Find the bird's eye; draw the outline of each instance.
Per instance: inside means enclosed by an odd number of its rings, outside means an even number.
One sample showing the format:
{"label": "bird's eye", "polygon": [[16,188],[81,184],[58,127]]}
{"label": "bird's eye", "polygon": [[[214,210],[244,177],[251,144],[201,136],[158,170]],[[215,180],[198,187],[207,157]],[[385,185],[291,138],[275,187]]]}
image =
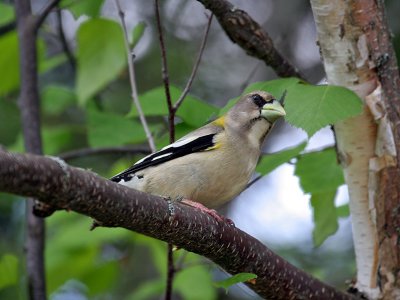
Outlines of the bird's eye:
{"label": "bird's eye", "polygon": [[255,104],[259,107],[261,108],[262,107],[267,103],[265,99],[261,96],[258,94],[254,94],[253,96],[252,94],[252,99]]}
{"label": "bird's eye", "polygon": [[275,98],[271,98],[271,99],[266,101],[266,103],[270,103],[269,104],[274,102],[276,99]]}

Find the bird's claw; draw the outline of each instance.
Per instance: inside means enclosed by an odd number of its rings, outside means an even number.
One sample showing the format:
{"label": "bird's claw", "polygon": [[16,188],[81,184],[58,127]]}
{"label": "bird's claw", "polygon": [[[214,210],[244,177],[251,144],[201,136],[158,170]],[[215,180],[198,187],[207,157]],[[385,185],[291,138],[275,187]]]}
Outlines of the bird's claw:
{"label": "bird's claw", "polygon": [[190,201],[192,200],[184,199],[183,198],[179,201],[182,203],[192,207],[196,208],[209,215],[219,222],[224,223],[226,223],[231,226],[235,226],[234,222],[230,219],[220,215],[221,214],[218,214],[216,210],[208,208],[202,204],[198,202]]}

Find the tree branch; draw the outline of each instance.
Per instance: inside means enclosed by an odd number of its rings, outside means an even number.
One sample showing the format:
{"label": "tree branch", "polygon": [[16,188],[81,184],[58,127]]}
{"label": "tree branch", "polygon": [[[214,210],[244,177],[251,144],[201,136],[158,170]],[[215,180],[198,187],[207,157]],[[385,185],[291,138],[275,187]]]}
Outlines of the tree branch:
{"label": "tree branch", "polygon": [[145,132],[146,136],[150,148],[154,153],[156,150],[156,148],[153,137],[150,130],[139,100],[137,89],[135,76],[135,72],[133,60],[133,54],[130,48],[125,20],[125,15],[118,0],[115,0],[115,2],[119,15],[124,36],[125,47],[127,55],[129,75],[130,79],[130,83],[132,94],[132,99],[136,108],[138,112],[141,123]]}
{"label": "tree branch", "polygon": [[[35,18],[32,14],[29,0],[16,0],[15,3],[19,43],[20,69],[21,82],[19,102],[20,107],[25,150],[32,153],[38,154],[42,154],[42,143],[40,129],[40,105],[38,87],[38,77],[36,39],[37,30]],[[26,246],[26,265],[28,277],[28,286],[30,299],[39,300],[46,299],[46,288],[44,258],[45,236],[45,227],[44,220],[33,215],[34,199],[27,199],[26,212],[26,223],[27,231],[25,240]]]}
{"label": "tree branch", "polygon": [[174,142],[175,138],[175,130],[174,125],[175,111],[172,102],[169,85],[169,77],[167,60],[166,51],[163,34],[159,9],[159,4],[158,0],[154,0],[155,13],[159,40],[160,47],[161,51],[162,65],[162,77],[164,84],[165,91],[168,109],[169,113],[169,117],[168,119],[169,123],[170,143]]}
{"label": "tree branch", "polygon": [[179,98],[173,107],[174,111],[176,112],[180,106],[187,95],[191,87],[202,57],[202,55],[204,51],[208,36],[212,21],[213,17],[212,13],[208,19],[208,20],[205,32],[202,39],[199,52],[196,60],[192,70],[191,74],[183,91]]}
{"label": "tree branch", "polygon": [[34,25],[34,30],[38,30],[40,28],[44,21],[52,10],[56,7],[61,0],[51,0],[43,7],[41,12],[38,15],[36,19],[36,21]]}
{"label": "tree branch", "polygon": [[252,19],[245,11],[238,9],[232,4],[225,0],[197,0],[200,2],[215,15],[224,30],[231,40],[245,50],[247,54],[263,60],[268,66],[272,67],[279,76],[284,77],[295,77],[304,78],[295,67],[290,64],[278,51],[274,46],[272,41],[267,32],[264,31],[259,24]]}
{"label": "tree branch", "polygon": [[209,258],[230,273],[249,272],[258,276],[255,282],[246,284],[264,298],[288,300],[293,299],[356,299],[351,295],[340,292],[305,273],[275,254],[259,241],[227,223],[220,223],[207,214],[181,203],[171,203],[160,197],[147,194],[122,186],[100,177],[91,172],[69,166],[62,161],[29,154],[15,154],[0,149],[0,191],[38,198],[43,202],[61,209],[71,210],[92,217],[100,224],[107,227],[121,227],[141,233],[167,242]]}
{"label": "tree branch", "polygon": [[60,8],[56,10],[57,16],[57,26],[58,36],[59,36],[62,47],[63,50],[69,62],[74,73],[75,73],[76,69],[76,61],[74,56],[70,49],[63,29],[62,15],[62,11]]}

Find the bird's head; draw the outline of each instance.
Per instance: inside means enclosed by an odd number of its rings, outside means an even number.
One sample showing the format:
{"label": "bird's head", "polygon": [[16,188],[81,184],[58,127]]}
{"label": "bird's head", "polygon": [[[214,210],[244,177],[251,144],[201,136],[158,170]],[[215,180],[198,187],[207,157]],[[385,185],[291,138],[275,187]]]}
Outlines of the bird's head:
{"label": "bird's head", "polygon": [[282,105],[279,100],[275,99],[272,95],[264,91],[255,91],[241,97],[234,107],[231,110],[231,112],[234,116],[234,118],[238,119],[259,120],[260,118],[267,120],[271,124],[281,117],[287,115]]}

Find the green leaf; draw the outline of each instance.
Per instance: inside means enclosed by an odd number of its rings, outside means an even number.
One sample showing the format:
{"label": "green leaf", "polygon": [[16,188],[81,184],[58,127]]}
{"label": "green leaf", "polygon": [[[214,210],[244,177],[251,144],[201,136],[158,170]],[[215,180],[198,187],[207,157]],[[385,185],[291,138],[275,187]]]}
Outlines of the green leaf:
{"label": "green leaf", "polygon": [[[0,96],[5,95],[15,90],[19,87],[20,81],[20,68],[18,40],[17,33],[16,31],[12,31],[0,37],[0,47],[1,51],[0,60],[0,69],[7,75],[2,77],[0,81]],[[38,39],[36,44],[37,48],[39,67],[45,60],[44,56],[45,50],[45,46],[43,40]]]}
{"label": "green leaf", "polygon": [[42,130],[42,134],[44,153],[47,155],[54,155],[58,154],[63,151],[67,150],[76,137],[76,131],[77,127],[70,125],[51,127],[47,127]]}
{"label": "green leaf", "polygon": [[118,228],[109,229],[99,228],[93,231],[89,230],[92,221],[86,217],[77,214],[65,213],[55,214],[48,221],[47,239],[49,243],[46,248],[46,271],[49,291],[52,292],[58,288],[68,280],[75,278],[85,283],[89,288],[91,294],[103,291],[109,288],[113,283],[117,275],[117,265],[115,260],[110,261],[110,257],[104,258],[102,253],[103,245],[128,239],[131,235],[128,231]]}
{"label": "green leaf", "polygon": [[131,300],[139,300],[156,299],[163,294],[165,287],[165,279],[155,279],[150,281],[142,283],[141,285],[136,288],[135,288],[134,292],[129,295],[126,299]]}
{"label": "green leaf", "polygon": [[0,119],[3,126],[0,126],[0,144],[9,145],[15,143],[18,135],[20,131],[20,113],[16,103],[16,101],[12,101],[6,100],[0,97]]}
{"label": "green leaf", "polygon": [[344,183],[343,171],[337,162],[336,153],[333,148],[324,149],[326,150],[303,154],[298,159],[295,170],[295,174],[299,177],[301,186],[305,193],[323,193],[327,191],[335,190]]}
{"label": "green leaf", "polygon": [[0,37],[0,48],[2,52],[2,55],[0,55],[0,70],[7,71],[7,76],[2,76],[2,79],[0,81],[0,95],[6,94],[17,88],[19,84],[19,57],[18,42],[17,33],[14,31]]}
{"label": "green leaf", "polygon": [[336,212],[337,216],[341,218],[345,218],[349,216],[350,215],[350,211],[349,206],[348,204],[346,204],[336,207]]}
{"label": "green leaf", "polygon": [[332,147],[321,151],[308,153],[302,155],[298,158],[295,170],[295,174],[299,177],[301,186],[304,192],[311,193],[311,203],[314,213],[314,220],[315,226],[313,236],[315,245],[318,246],[330,235],[336,232],[338,227],[337,218],[337,212],[334,203],[337,188],[344,183],[344,179],[342,170],[337,162],[336,153]]}
{"label": "green leaf", "polygon": [[11,22],[15,19],[15,15],[14,11],[13,6],[8,4],[2,3],[0,3],[0,25],[3,25]]}
{"label": "green leaf", "polygon": [[132,33],[131,49],[133,49],[138,43],[142,37],[144,32],[146,28],[146,23],[142,22],[140,22],[133,28]]}
{"label": "green leaf", "polygon": [[[177,112],[177,116],[181,118],[187,124],[197,128],[205,124],[212,116],[217,114],[218,108],[194,97],[188,94]],[[165,97],[164,87],[161,86],[148,91],[140,96],[139,97],[143,112],[147,116],[164,116],[168,115],[167,103]],[[177,101],[182,92],[182,90],[174,86],[170,86],[170,91],[173,104]],[[136,108],[133,105],[129,116],[137,117],[138,115]]]}
{"label": "green leaf", "polygon": [[76,19],[83,15],[85,15],[93,18],[99,16],[100,12],[100,10],[104,1],[105,0],[62,0],[60,6],[63,8],[65,8],[69,9]]}
{"label": "green leaf", "polygon": [[235,275],[228,278],[224,280],[218,281],[214,283],[215,286],[224,288],[227,291],[228,288],[233,285],[251,280],[257,278],[257,275],[252,273],[239,273]]}
{"label": "green leaf", "polygon": [[45,87],[42,93],[42,107],[44,112],[48,114],[57,115],[62,113],[69,107],[76,103],[76,96],[74,92],[68,88],[63,86],[53,85],[49,85]]}
{"label": "green leaf", "polygon": [[281,97],[285,91],[288,91],[294,89],[302,82],[300,79],[292,77],[293,78],[290,78],[278,79],[265,82],[257,82],[250,85],[246,88],[243,94],[246,94],[256,90],[260,90],[269,92],[270,93],[277,98]]}
{"label": "green leaf", "polygon": [[174,281],[174,287],[175,291],[179,293],[182,297],[182,299],[192,300],[203,299],[208,299],[210,300],[217,299],[217,292],[213,286],[212,276],[208,269],[204,266],[195,266],[186,268],[176,274],[176,277]]}
{"label": "green leaf", "polygon": [[105,87],[108,83],[116,78],[126,65],[126,56],[122,31],[120,25],[114,21],[103,19],[91,19],[80,25],[77,35],[77,57],[78,67],[77,82],[76,86],[78,98],[80,104],[85,104],[88,99]]}
{"label": "green leaf", "polygon": [[335,190],[329,192],[319,193],[312,194],[311,200],[311,204],[313,208],[313,217],[315,225],[313,232],[313,236],[314,244],[317,247],[321,245],[328,237],[336,232],[338,228],[338,224],[336,211],[334,203],[335,196],[337,191]]}
{"label": "green leaf", "polygon": [[257,166],[256,171],[261,174],[265,175],[269,173],[279,166],[289,161],[293,158],[297,156],[306,148],[307,142],[302,143],[293,147],[285,149],[281,151],[274,153],[263,155],[260,161]]}
{"label": "green leaf", "polygon": [[299,83],[292,89],[288,90],[285,108],[287,114],[286,121],[294,126],[304,129],[310,137],[320,129],[326,126],[357,115],[361,113],[362,109],[362,103],[359,97],[353,92],[345,88],[336,86],[314,86],[303,83]]}
{"label": "green leaf", "polygon": [[135,143],[144,142],[146,139],[145,133],[140,123],[137,122],[116,114],[107,113],[98,111],[93,108],[89,108],[87,113],[88,135],[88,141],[90,146],[92,147],[115,146],[130,143]]}
{"label": "green leaf", "polygon": [[40,73],[44,73],[49,71],[59,66],[67,61],[67,57],[64,53],[60,53],[62,54],[55,55],[51,57],[47,58],[43,58],[40,62],[39,67],[39,71]]}
{"label": "green leaf", "polygon": [[18,280],[18,259],[15,255],[9,254],[5,254],[1,257],[0,262],[0,289],[4,288],[8,286],[16,284]]}
{"label": "green leaf", "polygon": [[[307,83],[296,78],[286,78],[264,82],[258,82],[251,85],[243,92],[246,93],[256,90],[263,90],[268,92],[278,98],[280,98],[284,91],[287,91],[285,102],[286,118],[287,122],[296,127],[301,128],[306,131],[309,137],[322,128],[326,126],[356,115],[360,114],[362,110],[362,102],[358,96],[353,92],[343,87],[323,85],[325,86],[315,86]],[[232,106],[235,101],[231,100],[228,105],[222,110],[225,112]]]}

